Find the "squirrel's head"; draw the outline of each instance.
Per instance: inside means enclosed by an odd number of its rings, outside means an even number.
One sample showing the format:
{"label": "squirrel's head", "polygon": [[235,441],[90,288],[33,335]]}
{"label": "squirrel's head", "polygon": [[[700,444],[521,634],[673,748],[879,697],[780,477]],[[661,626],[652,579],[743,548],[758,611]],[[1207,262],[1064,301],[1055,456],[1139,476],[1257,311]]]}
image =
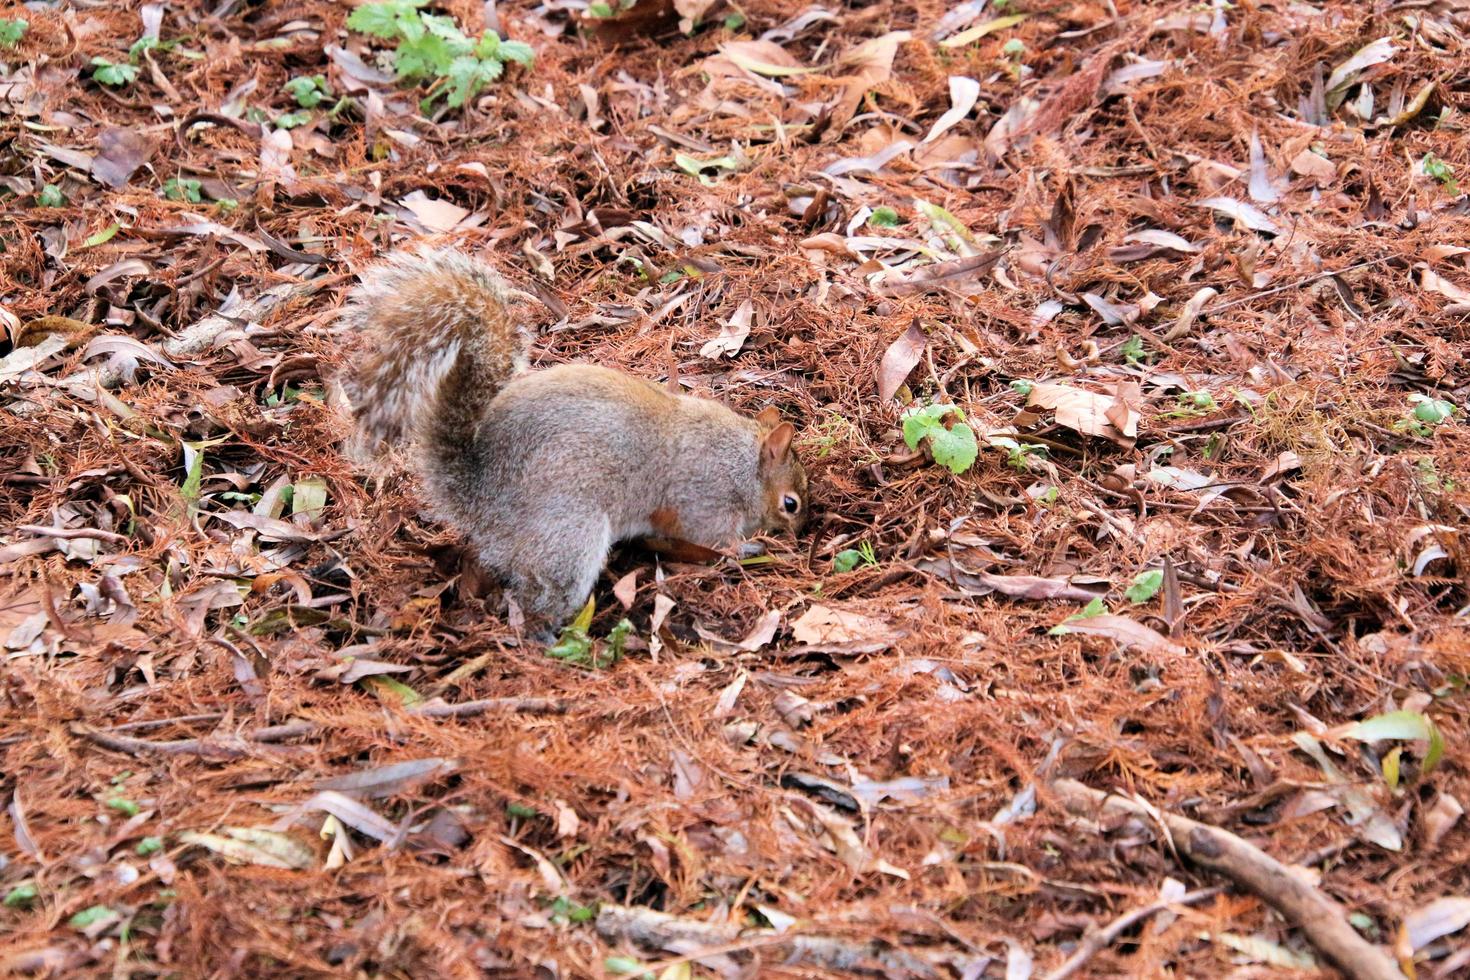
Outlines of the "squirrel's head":
{"label": "squirrel's head", "polygon": [[789,530],[793,535],[802,529],[808,514],[807,481],[805,472],[791,445],[795,432],[792,423],[781,421],[775,407],[767,407],[756,416],[760,435],[760,453],[759,464],[764,497],[764,510],[761,523],[762,530],[771,531]]}

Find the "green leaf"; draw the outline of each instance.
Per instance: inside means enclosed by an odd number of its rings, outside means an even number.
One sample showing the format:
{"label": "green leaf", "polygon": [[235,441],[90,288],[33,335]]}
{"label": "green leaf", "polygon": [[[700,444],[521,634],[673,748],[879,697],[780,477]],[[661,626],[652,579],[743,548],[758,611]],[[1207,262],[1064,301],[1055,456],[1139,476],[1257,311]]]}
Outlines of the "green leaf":
{"label": "green leaf", "polygon": [[0,48],[15,48],[27,31],[29,25],[27,20],[19,18],[14,19],[0,18]]}
{"label": "green leaf", "polygon": [[604,967],[608,972],[621,975],[637,973],[645,970],[644,964],[634,958],[622,956],[609,956],[604,959]]}
{"label": "green leaf", "polygon": [[989,34],[1015,26],[1029,17],[1029,13],[1019,13],[999,17],[970,28],[960,33],[939,42],[940,48],[952,48],[964,46]]}
{"label": "green leaf", "polygon": [[850,572],[862,562],[863,555],[856,549],[847,549],[836,554],[833,559],[834,571],[838,573]]}
{"label": "green leaf", "polygon": [[115,64],[100,56],[92,58],[90,63],[93,67],[92,77],[101,84],[117,87],[129,84],[137,78],[139,71],[137,66],[125,64]]}
{"label": "green leaf", "polygon": [[7,908],[22,908],[27,906],[38,897],[38,890],[36,885],[30,881],[14,886],[3,898],[3,906]]}
{"label": "green leaf", "polygon": [[395,70],[400,78],[411,80],[441,77],[447,74],[456,56],[445,39],[432,35],[424,34],[416,39],[401,41],[395,53]]}
{"label": "green leaf", "polygon": [[71,927],[81,930],[117,914],[108,906],[99,904],[80,911],[72,916],[68,921]]}
{"label": "green leaf", "polygon": [[1024,397],[1029,397],[1034,388],[1034,383],[1023,379],[1016,379],[1009,382],[1009,387]]}
{"label": "green leaf", "polygon": [[1144,603],[1152,599],[1159,591],[1163,583],[1163,571],[1159,569],[1152,569],[1138,574],[1124,594],[1130,603],[1136,605]]}
{"label": "green leaf", "polygon": [[1345,737],[1368,742],[1388,739],[1409,740],[1427,740],[1430,736],[1431,725],[1427,717],[1419,712],[1400,710],[1378,715],[1356,723],[1342,733]]}
{"label": "green leaf", "polygon": [[167,199],[177,201],[187,201],[191,203],[202,203],[202,182],[196,179],[184,178],[171,178],[163,184],[163,193]]}
{"label": "green leaf", "polygon": [[331,93],[323,74],[308,76],[299,76],[291,79],[283,85],[283,90],[293,98],[301,108],[310,109],[316,107]]}
{"label": "green leaf", "polygon": [[141,808],[135,802],[123,797],[115,797],[106,801],[106,805],[110,808],[118,811],[129,817],[135,816],[139,813]]}
{"label": "green leaf", "polygon": [[320,514],[326,506],[328,488],[325,479],[321,477],[305,477],[294,482],[292,486],[291,511],[292,515],[303,514],[314,516]]}
{"label": "green leaf", "polygon": [[119,223],[113,223],[106,228],[88,237],[82,244],[82,248],[94,247],[105,243],[113,238],[120,229]]}
{"label": "green leaf", "polygon": [[513,61],[526,67],[530,67],[534,60],[534,51],[527,43],[516,41],[501,41],[499,47],[499,57],[505,61]]}
{"label": "green leaf", "polygon": [[1131,366],[1147,360],[1149,356],[1144,346],[1142,337],[1135,334],[1123,345],[1121,352],[1126,362]]}
{"label": "green leaf", "polygon": [[1413,415],[1415,419],[1433,425],[1437,425],[1451,418],[1457,410],[1457,406],[1448,401],[1420,395],[1415,395],[1410,397],[1414,404]]}
{"label": "green leaf", "polygon": [[1393,749],[1385,755],[1381,762],[1382,772],[1385,782],[1391,790],[1397,789],[1399,784],[1401,756],[1403,750],[1401,746]]}
{"label": "green leaf", "polygon": [[410,687],[392,678],[382,675],[371,675],[360,679],[359,683],[368,686],[384,701],[396,701],[406,707],[411,707],[424,702],[423,696]]}
{"label": "green leaf", "polygon": [[130,46],[128,53],[130,62],[136,64],[144,52],[159,48],[161,43],[158,37],[141,37]]}
{"label": "green leaf", "polygon": [[875,227],[896,227],[902,222],[896,209],[886,206],[881,206],[873,210],[866,223]]}
{"label": "green leaf", "polygon": [[613,17],[613,11],[610,5],[602,0],[593,0],[587,7],[587,13],[592,17],[602,19]]}
{"label": "green leaf", "polygon": [[36,204],[41,207],[63,207],[66,199],[59,186],[55,184],[47,184],[36,195]]}
{"label": "green leaf", "polygon": [[953,426],[947,429],[942,428],[930,433],[930,447],[936,462],[948,468],[956,475],[962,474],[974,464],[978,453],[977,440],[973,429],[967,422],[957,421]]}
{"label": "green leaf", "polygon": [[746,24],[746,17],[738,12],[734,12],[726,16],[723,21],[723,26],[728,30],[733,31],[737,31]]}
{"label": "green leaf", "polygon": [[506,805],[506,812],[509,817],[516,819],[527,820],[536,818],[539,814],[536,809],[517,803],[511,802]]}
{"label": "green leaf", "polygon": [[351,30],[386,39],[394,39],[401,36],[400,22],[416,16],[417,8],[427,0],[385,0],[385,2],[369,3],[354,9],[347,19],[346,26]]}
{"label": "green leaf", "polygon": [[1444,746],[1443,736],[1427,716],[1416,711],[1400,710],[1381,714],[1354,724],[1340,733],[1345,737],[1367,742],[1392,739],[1397,740],[1426,741],[1428,745],[1421,767],[1423,773],[1427,774],[1437,767],[1443,756]]}
{"label": "green leaf", "polygon": [[674,159],[677,166],[682,170],[690,175],[695,177],[707,186],[711,186],[717,181],[703,172],[711,168],[717,171],[737,171],[740,167],[740,162],[734,158],[728,155],[705,160],[682,153],[676,153]]}
{"label": "green leaf", "polygon": [[141,839],[135,847],[135,853],[141,856],[147,856],[161,850],[163,846],[162,838],[157,836],[148,836]]}
{"label": "green leaf", "polygon": [[280,115],[272,122],[277,129],[293,129],[311,122],[313,117],[310,112],[303,110]]}

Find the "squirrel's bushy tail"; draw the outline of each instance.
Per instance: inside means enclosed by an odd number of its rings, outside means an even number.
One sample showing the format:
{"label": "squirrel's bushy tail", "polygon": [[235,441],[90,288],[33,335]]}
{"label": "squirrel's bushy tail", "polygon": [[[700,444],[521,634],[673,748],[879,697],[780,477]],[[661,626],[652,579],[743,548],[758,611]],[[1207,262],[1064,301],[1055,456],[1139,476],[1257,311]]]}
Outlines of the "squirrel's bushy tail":
{"label": "squirrel's bushy tail", "polygon": [[342,322],[357,336],[359,352],[342,379],[356,422],[355,452],[367,459],[395,443],[413,440],[435,462],[461,457],[487,404],[511,378],[525,370],[530,334],[517,307],[532,297],[515,289],[487,264],[453,248],[422,252],[399,252],[363,271],[361,284],[353,289],[341,313]]}

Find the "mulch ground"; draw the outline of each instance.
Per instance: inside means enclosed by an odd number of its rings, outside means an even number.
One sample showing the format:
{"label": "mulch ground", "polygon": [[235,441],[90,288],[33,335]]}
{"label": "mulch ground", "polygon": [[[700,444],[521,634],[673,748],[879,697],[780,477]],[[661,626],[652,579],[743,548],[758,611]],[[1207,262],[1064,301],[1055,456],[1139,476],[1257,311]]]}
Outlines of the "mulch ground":
{"label": "mulch ground", "polygon": [[[1426,976],[1465,975],[1470,837],[1458,798],[1468,796],[1470,401],[1470,161],[1470,12],[1463,3],[1030,3],[680,4],[692,27],[650,0],[600,26],[576,0],[488,5],[504,32],[537,54],[455,111],[385,77],[380,44],[345,28],[346,3],[27,4],[28,33],[0,56],[0,304],[0,798],[8,804],[0,853],[0,970],[70,976],[905,975],[1023,977],[1056,969],[1116,916],[1224,881],[1177,859],[1156,821],[1071,814],[1053,788],[1064,777],[1227,829],[1308,872],[1362,933]],[[410,477],[360,474],[344,457],[333,375],[351,346],[332,316],[358,271],[392,246],[458,241],[546,300],[536,362],[594,361],[796,421],[815,511],[800,540],[771,540],[766,563],[690,564],[624,546],[596,591],[594,666],[522,642],[496,590],[425,515]],[[1254,894],[1227,887],[1171,906],[1089,953],[1079,975],[1249,975],[1328,968],[1312,945]],[[978,459],[958,475],[902,436],[905,407],[949,402],[978,433]],[[121,63],[150,30],[127,85],[99,84],[92,59]],[[319,73],[332,95],[303,111],[283,85]],[[453,0],[438,8],[478,34],[486,5]],[[613,664],[601,640],[626,616],[633,636]],[[1390,711],[1387,739],[1350,726]]]}

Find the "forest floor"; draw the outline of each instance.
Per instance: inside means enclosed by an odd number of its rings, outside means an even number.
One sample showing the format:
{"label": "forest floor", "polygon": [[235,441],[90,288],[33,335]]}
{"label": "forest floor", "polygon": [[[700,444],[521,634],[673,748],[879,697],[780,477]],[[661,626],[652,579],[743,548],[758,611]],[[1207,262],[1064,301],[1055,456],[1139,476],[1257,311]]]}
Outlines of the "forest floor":
{"label": "forest floor", "polygon": [[[1470,974],[1470,695],[1470,427],[1470,198],[1470,10],[1464,2],[860,2],[842,5],[641,0],[624,12],[575,0],[441,3],[470,36],[492,26],[535,53],[451,109],[446,85],[396,83],[386,41],[347,29],[343,2],[32,5],[0,11],[0,230],[0,826],[0,971],[63,976],[979,976],[1308,974],[1344,960],[1281,894],[1241,881],[1197,819],[1299,868],[1282,878],[1390,964],[1424,977]],[[815,513],[799,540],[771,540],[765,563],[685,563],[625,546],[596,590],[590,649],[522,643],[502,601],[400,474],[370,480],[345,460],[333,378],[351,344],[333,318],[357,273],[390,248],[432,238],[480,252],[545,302],[535,362],[600,362],[797,422]],[[633,628],[620,654],[606,638],[624,616]]]}

